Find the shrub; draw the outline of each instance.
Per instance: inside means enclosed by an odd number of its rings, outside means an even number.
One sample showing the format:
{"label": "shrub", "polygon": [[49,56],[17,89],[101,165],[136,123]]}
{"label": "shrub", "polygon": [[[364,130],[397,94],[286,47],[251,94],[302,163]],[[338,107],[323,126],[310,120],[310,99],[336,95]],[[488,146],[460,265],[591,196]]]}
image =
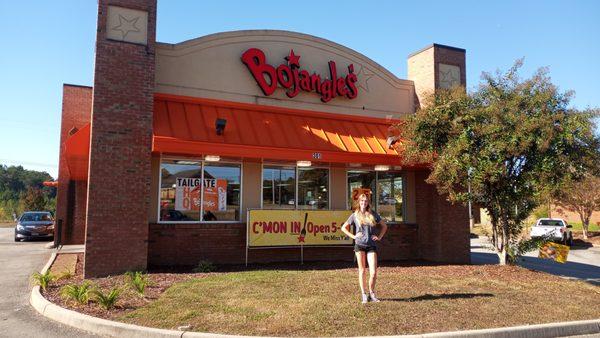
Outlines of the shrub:
{"label": "shrub", "polygon": [[74,275],[74,273],[70,270],[65,270],[67,271],[63,271],[57,278],[57,280],[68,279],[72,278]]}
{"label": "shrub", "polygon": [[108,310],[112,309],[115,305],[122,291],[120,288],[115,287],[110,290],[107,294],[103,293],[101,289],[94,289],[92,293],[96,302],[105,309]]}
{"label": "shrub", "polygon": [[212,272],[216,270],[216,267],[212,262],[203,260],[198,263],[198,264],[193,270],[193,272],[200,273],[205,273]]}
{"label": "shrub", "polygon": [[80,285],[75,284],[71,284],[64,286],[61,290],[61,296],[66,300],[71,300],[81,304],[87,304],[89,300],[90,293],[92,290],[92,284],[88,281],[83,281]]}
{"label": "shrub", "polygon": [[142,273],[144,272],[138,271],[134,271],[136,272],[127,272],[125,275],[128,277],[130,286],[141,296],[145,296],[144,295],[145,290],[149,283],[147,274]]}
{"label": "shrub", "polygon": [[46,292],[46,289],[52,281],[56,280],[56,278],[49,270],[42,274],[38,272],[33,273],[31,277],[33,282],[35,285],[39,285],[42,290]]}

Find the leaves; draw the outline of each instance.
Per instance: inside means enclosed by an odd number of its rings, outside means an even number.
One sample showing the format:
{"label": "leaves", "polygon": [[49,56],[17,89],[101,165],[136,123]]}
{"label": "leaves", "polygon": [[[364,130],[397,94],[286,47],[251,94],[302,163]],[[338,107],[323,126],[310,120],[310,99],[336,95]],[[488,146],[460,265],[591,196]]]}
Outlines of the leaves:
{"label": "leaves", "polygon": [[[498,252],[505,254],[510,241],[521,233],[523,222],[538,204],[540,195],[558,189],[565,180],[575,179],[591,169],[600,157],[592,119],[598,115],[598,110],[577,111],[568,107],[572,92],[560,93],[547,74],[547,69],[541,69],[528,79],[521,80],[517,74],[523,60],[519,60],[507,72],[492,74],[484,73],[481,84],[475,92],[467,94],[463,88],[438,91],[428,98],[424,107],[405,122],[402,138],[408,140],[400,146],[409,163],[430,162],[431,173],[427,181],[436,185],[439,192],[448,195],[450,200],[464,203],[470,200],[488,210],[494,230],[492,238]],[[471,185],[471,194],[467,193],[468,181]]]}

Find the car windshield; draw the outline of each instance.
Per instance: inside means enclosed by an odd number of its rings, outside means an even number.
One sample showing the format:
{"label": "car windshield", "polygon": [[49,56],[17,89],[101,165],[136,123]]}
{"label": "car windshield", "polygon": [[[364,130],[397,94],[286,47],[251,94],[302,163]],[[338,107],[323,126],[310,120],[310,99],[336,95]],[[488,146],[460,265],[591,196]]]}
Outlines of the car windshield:
{"label": "car windshield", "polygon": [[563,225],[562,221],[558,220],[540,220],[539,225],[546,226],[563,226]]}
{"label": "car windshield", "polygon": [[23,214],[20,220],[20,221],[24,222],[41,221],[51,221],[52,219],[50,214],[48,213],[25,213],[27,214]]}

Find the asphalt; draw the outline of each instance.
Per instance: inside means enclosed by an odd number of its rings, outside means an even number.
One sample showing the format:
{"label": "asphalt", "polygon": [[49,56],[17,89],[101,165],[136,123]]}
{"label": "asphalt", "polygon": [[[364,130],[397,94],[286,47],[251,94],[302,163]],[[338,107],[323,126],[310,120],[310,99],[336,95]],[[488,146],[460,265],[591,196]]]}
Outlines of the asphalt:
{"label": "asphalt", "polygon": [[38,314],[29,304],[29,298],[31,290],[29,282],[30,275],[35,271],[39,271],[47,262],[52,251],[43,247],[49,242],[38,241],[14,243],[14,228],[0,228],[0,337],[47,337],[51,338],[68,337],[99,337],[52,321]]}
{"label": "asphalt", "polygon": [[[564,278],[581,280],[596,285],[600,286],[600,247],[572,247],[568,255],[566,263],[560,263],[550,260],[538,258],[536,252],[527,253],[518,264],[523,267],[530,269],[560,276]],[[471,259],[473,264],[498,264],[498,258],[496,254],[489,249],[489,240],[485,237],[479,237],[481,238],[471,239]]]}

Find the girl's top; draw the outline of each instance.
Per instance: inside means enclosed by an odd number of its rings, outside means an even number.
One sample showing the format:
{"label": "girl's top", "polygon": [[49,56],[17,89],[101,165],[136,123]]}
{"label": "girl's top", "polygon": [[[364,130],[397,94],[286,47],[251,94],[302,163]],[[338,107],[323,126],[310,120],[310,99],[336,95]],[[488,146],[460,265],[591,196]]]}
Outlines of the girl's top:
{"label": "girl's top", "polygon": [[[355,213],[352,213],[346,222],[347,223],[355,226],[356,233],[360,232],[364,235],[355,239],[355,244],[362,246],[376,246],[376,242],[371,238],[374,233],[374,227],[367,224],[360,224],[359,220],[355,215]],[[375,224],[379,223],[381,219],[380,215],[373,211],[370,211],[375,220]]]}

